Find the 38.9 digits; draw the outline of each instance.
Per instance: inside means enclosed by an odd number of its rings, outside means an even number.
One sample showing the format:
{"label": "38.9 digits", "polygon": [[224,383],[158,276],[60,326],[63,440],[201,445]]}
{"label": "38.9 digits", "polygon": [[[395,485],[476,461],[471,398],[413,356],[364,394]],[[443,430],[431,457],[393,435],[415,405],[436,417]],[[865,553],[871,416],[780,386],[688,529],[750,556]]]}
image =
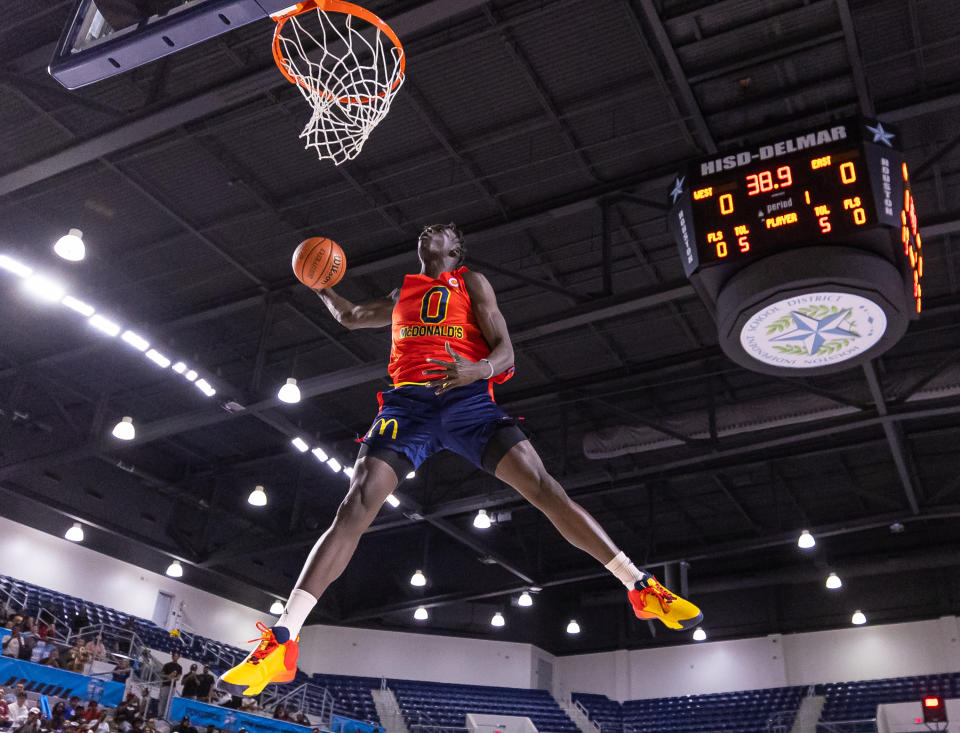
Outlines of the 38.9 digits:
{"label": "38.9 digits", "polygon": [[776,189],[789,187],[793,183],[791,170],[789,166],[781,166],[774,171],[770,170],[764,171],[746,176],[747,190],[747,196],[753,196],[762,193],[766,193]]}

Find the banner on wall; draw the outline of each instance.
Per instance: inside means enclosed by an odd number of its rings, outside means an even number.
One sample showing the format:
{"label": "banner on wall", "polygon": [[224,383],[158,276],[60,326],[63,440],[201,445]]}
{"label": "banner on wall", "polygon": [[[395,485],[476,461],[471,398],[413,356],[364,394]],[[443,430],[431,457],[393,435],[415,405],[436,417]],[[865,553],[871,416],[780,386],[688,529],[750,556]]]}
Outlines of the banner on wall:
{"label": "banner on wall", "polygon": [[2,657],[0,661],[0,685],[10,688],[22,682],[27,690],[34,691],[40,694],[67,698],[74,695],[84,700],[94,700],[104,706],[113,707],[122,702],[125,684],[101,680],[77,673],[10,658]]}
{"label": "banner on wall", "polygon": [[178,721],[185,717],[189,718],[192,726],[200,729],[211,724],[225,732],[235,733],[244,727],[249,733],[311,733],[309,727],[258,715],[241,712],[237,710],[209,704],[186,698],[177,697],[172,701],[169,717],[170,721]]}
{"label": "banner on wall", "polygon": [[366,722],[362,722],[335,714],[332,716],[331,729],[332,733],[384,733],[385,729]]}

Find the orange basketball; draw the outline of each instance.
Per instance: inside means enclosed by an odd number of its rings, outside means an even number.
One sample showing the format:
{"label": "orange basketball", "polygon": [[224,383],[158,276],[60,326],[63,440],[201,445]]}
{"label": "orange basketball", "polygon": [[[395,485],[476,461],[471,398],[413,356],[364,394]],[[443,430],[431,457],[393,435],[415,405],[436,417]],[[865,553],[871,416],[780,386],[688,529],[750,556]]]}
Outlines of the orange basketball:
{"label": "orange basketball", "polygon": [[292,265],[295,276],[304,284],[313,289],[320,289],[334,286],[340,281],[346,271],[346,258],[340,246],[328,238],[322,237],[312,237],[301,242],[293,253]]}

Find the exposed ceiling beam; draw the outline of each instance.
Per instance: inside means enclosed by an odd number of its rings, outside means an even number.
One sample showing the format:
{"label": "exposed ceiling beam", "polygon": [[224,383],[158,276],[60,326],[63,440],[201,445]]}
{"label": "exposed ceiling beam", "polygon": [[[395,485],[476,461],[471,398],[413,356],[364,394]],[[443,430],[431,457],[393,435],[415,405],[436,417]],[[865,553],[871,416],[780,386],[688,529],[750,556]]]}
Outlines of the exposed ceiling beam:
{"label": "exposed ceiling beam", "polygon": [[[883,422],[883,428],[898,475],[909,505],[914,515],[919,514],[920,510],[913,478],[908,462],[901,428],[897,423]],[[883,417],[889,415],[889,409],[878,377],[873,362],[869,362],[863,365],[863,370],[878,414]]]}

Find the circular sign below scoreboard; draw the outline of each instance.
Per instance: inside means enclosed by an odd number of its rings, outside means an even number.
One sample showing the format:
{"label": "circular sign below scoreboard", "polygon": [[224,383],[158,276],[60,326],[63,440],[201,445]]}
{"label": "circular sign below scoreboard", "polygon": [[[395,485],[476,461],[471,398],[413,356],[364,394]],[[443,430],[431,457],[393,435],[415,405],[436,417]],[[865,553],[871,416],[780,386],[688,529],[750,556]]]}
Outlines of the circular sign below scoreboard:
{"label": "circular sign below scoreboard", "polygon": [[838,372],[865,362],[880,355],[896,343],[906,331],[910,315],[901,273],[893,264],[875,254],[844,247],[811,247],[765,258],[741,270],[722,287],[717,300],[717,317],[720,344],[727,356],[737,363],[754,371],[781,376],[808,376]]}

